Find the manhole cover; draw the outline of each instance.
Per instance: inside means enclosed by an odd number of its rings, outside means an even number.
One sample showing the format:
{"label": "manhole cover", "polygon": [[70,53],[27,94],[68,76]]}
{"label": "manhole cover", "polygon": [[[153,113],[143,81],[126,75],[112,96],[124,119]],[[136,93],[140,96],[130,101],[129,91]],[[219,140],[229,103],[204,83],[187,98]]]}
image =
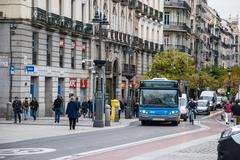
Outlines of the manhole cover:
{"label": "manhole cover", "polygon": [[10,148],[8,149],[0,149],[0,156],[5,156],[16,155],[20,155],[35,154],[40,154],[45,153],[52,152],[56,151],[56,149],[42,148]]}

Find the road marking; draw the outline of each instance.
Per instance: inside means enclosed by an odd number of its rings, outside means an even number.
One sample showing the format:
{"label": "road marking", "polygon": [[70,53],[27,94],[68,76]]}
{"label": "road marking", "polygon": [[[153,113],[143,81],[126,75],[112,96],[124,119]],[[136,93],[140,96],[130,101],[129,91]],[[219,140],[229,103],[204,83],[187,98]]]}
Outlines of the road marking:
{"label": "road marking", "polygon": [[195,129],[197,130],[183,132],[169,135],[158,137],[148,139],[140,141],[134,142],[129,143],[115,146],[111,147],[108,147],[100,149],[90,151],[86,152],[79,153],[72,155],[56,158],[50,160],[71,160],[78,159],[82,157],[84,157],[101,153],[103,153],[111,151],[125,148],[139,145],[152,142],[158,141],[164,139],[171,138],[188,134],[190,134],[206,130],[211,129],[207,126],[203,125],[199,123],[200,124],[195,124],[201,127],[200,129]]}
{"label": "road marking", "polygon": [[0,156],[6,156],[21,155],[39,154],[52,152],[56,151],[56,149],[44,148],[10,148],[6,149],[0,149]]}

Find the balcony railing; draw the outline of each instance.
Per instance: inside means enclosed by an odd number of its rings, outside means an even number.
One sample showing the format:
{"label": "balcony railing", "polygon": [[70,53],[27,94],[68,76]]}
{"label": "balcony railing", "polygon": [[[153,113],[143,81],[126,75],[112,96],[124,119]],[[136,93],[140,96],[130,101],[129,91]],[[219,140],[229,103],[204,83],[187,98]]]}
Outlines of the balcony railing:
{"label": "balcony railing", "polygon": [[93,35],[93,25],[89,23],[87,24],[85,24],[84,27],[84,33],[87,35]]}
{"label": "balcony railing", "polygon": [[164,24],[164,30],[169,31],[167,30],[171,30],[172,32],[172,30],[177,31],[185,31],[189,33],[191,33],[191,28],[186,25],[186,23],[176,22],[169,22],[169,24]]}
{"label": "balcony railing", "polygon": [[125,76],[130,76],[128,75],[135,76],[136,74],[136,65],[134,65],[124,64],[123,66],[122,75]]}
{"label": "balcony railing", "polygon": [[121,5],[124,6],[128,6],[129,0],[121,0]]}
{"label": "balcony railing", "polygon": [[138,5],[138,0],[130,0],[129,4],[128,8],[129,6],[129,9],[136,9]]}
{"label": "balcony railing", "polygon": [[144,42],[144,49],[147,50],[149,49],[149,43],[146,39]]}
{"label": "balcony railing", "polygon": [[72,27],[74,31],[74,32],[81,33],[83,32],[83,28],[84,28],[83,22],[79,21],[73,21],[73,27]]}
{"label": "balcony railing", "polygon": [[137,7],[136,7],[135,11],[137,14],[142,12],[142,8],[143,6],[142,2],[138,1],[137,3]]}
{"label": "balcony railing", "polygon": [[191,8],[189,4],[185,1],[164,1],[164,7],[169,8],[180,8],[188,10],[190,12],[191,12]]}
{"label": "balcony railing", "polygon": [[180,52],[184,52],[185,53],[191,54],[191,50],[187,47],[184,45],[175,45],[167,44],[169,45],[165,45],[165,49],[174,49]]}
{"label": "balcony railing", "polygon": [[120,0],[111,0],[115,3],[118,3],[122,1]]}
{"label": "balcony railing", "polygon": [[47,21],[47,12],[45,10],[35,7],[33,8],[32,9],[32,22],[36,24],[38,23],[40,25],[45,25],[45,24]]}
{"label": "balcony railing", "polygon": [[144,4],[143,16],[144,15],[148,15],[148,5]]}
{"label": "balcony railing", "polygon": [[73,19],[62,16],[61,19],[61,27],[64,29],[72,29],[72,20]]}

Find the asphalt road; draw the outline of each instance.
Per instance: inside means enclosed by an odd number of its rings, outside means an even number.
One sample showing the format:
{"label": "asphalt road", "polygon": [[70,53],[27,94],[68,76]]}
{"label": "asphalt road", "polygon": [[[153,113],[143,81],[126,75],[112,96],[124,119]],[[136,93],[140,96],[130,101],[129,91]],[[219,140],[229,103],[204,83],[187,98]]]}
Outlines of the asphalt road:
{"label": "asphalt road", "polygon": [[14,155],[8,156],[0,157],[0,159],[17,160],[24,160],[22,159],[31,160],[36,160],[51,159],[71,155],[73,154],[87,152],[104,148],[116,146],[139,141],[172,134],[198,129],[199,127],[195,125],[192,125],[188,122],[181,122],[179,126],[172,126],[168,124],[155,124],[147,126],[141,126],[139,122],[133,122],[130,126],[122,128],[106,130],[90,132],[71,135],[54,137],[23,141],[14,143],[2,144],[0,145],[0,149],[13,148],[45,148],[56,149],[56,151],[47,153],[30,155],[24,155],[12,156]]}

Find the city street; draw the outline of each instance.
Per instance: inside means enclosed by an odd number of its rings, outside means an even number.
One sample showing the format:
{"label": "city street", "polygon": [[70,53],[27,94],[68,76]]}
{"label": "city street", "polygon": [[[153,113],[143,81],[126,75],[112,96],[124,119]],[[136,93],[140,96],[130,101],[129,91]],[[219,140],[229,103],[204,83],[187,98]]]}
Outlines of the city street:
{"label": "city street", "polygon": [[[193,147],[189,151],[187,147],[199,145],[203,150],[198,153],[199,159],[203,159],[205,160],[203,155],[210,154],[209,158],[212,159],[217,157],[216,148],[217,143],[216,141],[220,133],[226,126],[217,121],[220,120],[219,111],[214,111],[209,118],[199,115],[195,125],[192,125],[188,122],[181,122],[178,127],[172,126],[168,124],[153,124],[146,126],[141,126],[139,121],[137,119],[127,120],[122,120],[122,125],[117,125],[102,129],[94,128],[80,125],[76,131],[69,131],[67,126],[35,125],[28,125],[0,124],[1,130],[3,130],[2,125],[11,127],[16,126],[17,129],[19,126],[27,128],[28,127],[34,130],[35,127],[40,128],[37,132],[41,132],[42,136],[32,138],[28,140],[21,141],[9,143],[4,143],[0,144],[1,149],[23,148],[19,151],[2,151],[0,155],[0,159],[7,159],[11,160],[24,159],[33,160],[52,159],[82,159],[86,160],[95,159],[101,160],[102,159],[127,159],[132,160],[149,159],[160,159],[160,157],[169,160],[174,160],[175,155],[179,155],[188,158],[183,154],[185,153],[192,158],[192,155],[197,156]],[[53,136],[50,130],[56,130],[56,136]],[[206,144],[209,149],[210,152],[206,152]],[[29,136],[35,133],[34,131],[27,135]],[[195,147],[198,151],[200,147]],[[216,112],[218,116],[214,116]],[[130,125],[123,125],[125,123]],[[86,130],[83,132],[80,130]],[[48,138],[48,133],[50,133]],[[27,136],[26,134],[22,136]]]}

